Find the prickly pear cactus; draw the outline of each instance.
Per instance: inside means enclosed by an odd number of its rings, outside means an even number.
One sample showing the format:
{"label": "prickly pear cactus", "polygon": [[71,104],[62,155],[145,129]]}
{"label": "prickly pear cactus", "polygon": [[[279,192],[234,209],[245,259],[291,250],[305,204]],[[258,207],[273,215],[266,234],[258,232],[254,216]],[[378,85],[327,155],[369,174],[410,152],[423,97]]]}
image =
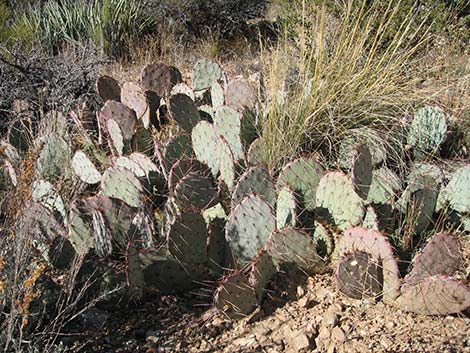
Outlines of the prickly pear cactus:
{"label": "prickly pear cactus", "polygon": [[181,73],[175,68],[170,66],[170,67],[162,63],[158,63],[156,64],[150,64],[144,67],[141,72],[140,77],[140,82],[142,86],[148,90],[153,91],[160,97],[166,96],[171,90],[173,86],[182,81]]}
{"label": "prickly pear cactus", "polygon": [[133,110],[122,103],[115,101],[107,101],[99,113],[102,125],[106,127],[106,123],[110,120],[114,120],[118,125],[123,135],[123,139],[127,141],[131,140],[136,131],[137,119],[136,113]]}
{"label": "prickly pear cactus", "polygon": [[72,159],[72,167],[75,173],[84,183],[91,184],[98,184],[101,180],[101,173],[97,169],[94,164],[84,152],[80,150],[77,150],[74,155]]}
{"label": "prickly pear cactus", "polygon": [[[382,296],[385,303],[394,303],[395,299],[399,296],[400,282],[397,263],[393,254],[393,251],[388,239],[378,232],[360,227],[357,227],[346,230],[343,236],[338,239],[337,252],[340,259],[353,252],[359,251],[367,253],[369,257],[363,259],[363,263],[369,262],[371,257],[376,262],[381,264],[381,268],[382,274],[378,276],[383,278]],[[344,269],[348,269],[348,265],[344,263]],[[342,281],[347,277],[341,276],[340,280]],[[343,282],[341,286],[348,286]],[[355,272],[350,272],[351,276]],[[360,280],[360,276],[357,280]]]}
{"label": "prickly pear cactus", "polygon": [[191,173],[181,179],[176,186],[173,193],[174,199],[180,209],[184,209],[201,210],[210,208],[216,204],[218,200],[218,194],[210,179],[202,175]]}
{"label": "prickly pear cactus", "polygon": [[410,285],[413,285],[419,282],[425,278],[437,275],[445,275],[452,276],[459,268],[462,256],[459,241],[453,236],[447,233],[438,233],[429,239],[428,242],[421,253],[417,254],[413,260],[413,266],[411,271],[405,278],[405,282]]}
{"label": "prickly pear cactus", "polygon": [[162,159],[162,164],[165,170],[168,174],[171,168],[178,160],[183,159],[190,159],[194,156],[191,139],[188,135],[177,135],[167,141],[164,147]]}
{"label": "prickly pear cactus", "polygon": [[224,106],[217,109],[215,113],[214,122],[214,127],[218,135],[223,135],[225,139],[229,145],[235,160],[244,159],[244,153],[241,138],[240,140],[241,122],[241,117],[239,113],[231,108],[226,106]]}
{"label": "prickly pear cactus", "polygon": [[232,107],[238,110],[242,110],[246,108],[253,109],[255,106],[257,98],[256,90],[254,88],[247,80],[243,79],[236,79],[228,83],[226,90],[226,97],[227,105]]}
{"label": "prickly pear cactus", "polygon": [[271,205],[274,205],[276,200],[275,186],[271,176],[266,169],[259,167],[251,167],[240,177],[232,196],[232,209],[246,196],[252,193],[255,193],[259,195]]}
{"label": "prickly pear cactus", "polygon": [[193,70],[192,79],[192,86],[195,91],[203,90],[209,88],[222,77],[222,70],[218,64],[209,60],[204,59],[197,62]]}
{"label": "prickly pear cactus", "polygon": [[118,167],[109,167],[104,173],[101,183],[101,189],[104,195],[124,201],[127,204],[132,207],[138,207],[142,205],[143,188],[138,178],[134,174],[133,172],[125,168],[116,166]]}
{"label": "prickly pear cactus", "polygon": [[324,168],[315,159],[309,158],[299,158],[287,164],[282,170],[279,175],[277,183],[278,188],[284,186],[288,186],[299,194],[300,199],[299,201],[308,211],[314,211],[317,205],[317,199],[316,195],[319,182],[324,173]]}
{"label": "prickly pear cactus", "polygon": [[225,102],[224,93],[222,86],[217,82],[216,82],[212,84],[211,89],[211,97],[212,107],[216,109],[224,105]]}
{"label": "prickly pear cactus", "polygon": [[156,111],[158,110],[160,103],[160,97],[151,91],[147,91],[137,83],[131,82],[125,82],[122,87],[121,92],[121,102],[133,110],[136,114],[137,119],[141,121],[145,129],[149,128],[151,121],[156,121]]}
{"label": "prickly pear cactus", "polygon": [[187,175],[191,173],[200,175],[212,180],[211,172],[207,165],[204,164],[195,159],[182,158],[174,163],[170,170],[168,177],[168,190],[174,190],[181,179]]}
{"label": "prickly pear cactus", "polygon": [[105,103],[109,100],[119,101],[121,94],[121,89],[118,82],[113,78],[104,74],[103,76],[99,77],[96,83],[96,90],[98,94]]}
{"label": "prickly pear cactus", "polygon": [[276,206],[276,221],[277,229],[281,229],[287,226],[295,226],[297,222],[297,210],[298,206],[294,191],[286,186],[282,187],[278,194]]}
{"label": "prickly pear cactus", "polygon": [[272,233],[267,243],[267,248],[269,253],[272,257],[275,264],[280,267],[286,267],[295,266],[300,268],[309,274],[322,273],[325,269],[325,264],[322,258],[317,253],[316,244],[308,233],[299,229],[291,228],[288,227]]}
{"label": "prickly pear cactus", "polygon": [[230,192],[233,190],[235,181],[236,174],[235,167],[235,160],[229,145],[222,135],[219,138],[218,149],[219,167],[220,175],[220,179],[225,183],[227,187]]}
{"label": "prickly pear cactus", "polygon": [[247,156],[247,160],[250,165],[268,166],[267,165],[267,158],[264,150],[262,138],[256,138],[251,144],[248,149]]}
{"label": "prickly pear cactus", "polygon": [[457,169],[452,175],[449,182],[445,188],[445,197],[448,201],[451,208],[459,212],[465,213],[470,212],[470,189],[467,185],[470,180],[470,165],[466,165]]}
{"label": "prickly pear cactus", "polygon": [[244,198],[232,211],[227,222],[226,229],[226,238],[231,248],[234,255],[242,262],[248,262],[255,256],[258,250],[263,247],[267,239],[275,228],[275,220],[271,206],[258,195],[253,194]]}
{"label": "prickly pear cactus", "polygon": [[67,176],[67,173],[70,172],[71,158],[71,151],[69,146],[65,140],[55,134],[50,134],[44,144],[37,161],[36,162],[36,171],[40,177],[51,181],[55,181],[62,177]]}
{"label": "prickly pear cactus", "polygon": [[446,137],[447,133],[447,127],[446,116],[443,110],[437,107],[426,106],[416,112],[409,128],[408,137],[408,144],[415,148],[414,156],[418,158],[424,158],[426,153],[436,153]]}
{"label": "prickly pear cactus", "polygon": [[208,165],[211,170],[214,177],[216,177],[219,172],[220,168],[220,160],[219,156],[216,152],[219,147],[219,138],[212,124],[206,121],[200,121],[194,128],[191,135],[192,143],[195,154],[198,160]]}
{"label": "prickly pear cactus", "polygon": [[351,180],[346,175],[341,172],[329,172],[322,177],[318,185],[316,196],[316,212],[319,217],[327,221],[333,220],[334,224],[339,228],[343,230],[350,226],[360,225],[365,214],[364,201],[356,194]]}
{"label": "prickly pear cactus", "polygon": [[69,221],[68,238],[77,253],[81,256],[85,256],[94,246],[94,240],[91,226],[92,222],[92,216],[86,212],[83,208],[76,204],[70,210],[68,215]]}
{"label": "prickly pear cactus", "polygon": [[263,250],[258,253],[253,259],[250,270],[249,276],[249,280],[250,286],[254,288],[256,293],[257,299],[259,303],[262,301],[266,288],[271,280],[274,276],[276,272],[276,268],[272,258],[267,251]]}
{"label": "prickly pear cactus", "polygon": [[171,117],[182,129],[190,134],[194,126],[201,120],[199,112],[193,100],[188,96],[184,94],[177,94],[170,97],[169,100],[169,109]]}
{"label": "prickly pear cactus", "polygon": [[381,168],[373,171],[371,184],[368,195],[367,202],[370,204],[392,204],[397,195],[401,192],[402,188],[402,183],[400,179],[396,174],[396,173],[385,167]]}
{"label": "prickly pear cactus", "polygon": [[106,126],[110,141],[110,145],[113,146],[115,153],[120,156],[121,155],[125,152],[125,148],[126,146],[124,142],[124,139],[121,128],[120,128],[118,123],[114,120],[110,119],[106,121]]}
{"label": "prickly pear cactus", "polygon": [[366,200],[368,195],[372,179],[372,157],[369,149],[366,144],[359,144],[356,148],[352,158],[351,177],[356,193],[363,199]]}

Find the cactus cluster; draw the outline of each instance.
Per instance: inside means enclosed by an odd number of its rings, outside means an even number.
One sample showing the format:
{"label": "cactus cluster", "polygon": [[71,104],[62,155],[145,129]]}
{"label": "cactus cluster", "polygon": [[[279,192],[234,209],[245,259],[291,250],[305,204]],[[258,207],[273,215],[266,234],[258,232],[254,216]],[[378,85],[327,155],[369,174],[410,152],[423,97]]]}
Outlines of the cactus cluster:
{"label": "cactus cluster", "polygon": [[[329,170],[315,157],[302,157],[290,161],[279,171],[269,171],[262,166],[264,152],[254,110],[257,104],[256,90],[247,80],[239,79],[228,82],[219,65],[203,59],[194,68],[191,86],[183,82],[178,69],[162,64],[150,64],[143,69],[137,82],[119,83],[107,75],[97,81],[97,90],[104,104],[91,128],[77,117],[64,123],[62,118],[57,117],[48,138],[39,141],[30,209],[18,223],[27,232],[45,258],[53,266],[64,269],[76,255],[89,258],[94,272],[106,271],[106,262],[121,261],[126,276],[113,279],[125,285],[127,295],[140,297],[144,288],[154,288],[163,293],[183,292],[199,286],[204,282],[215,283],[214,305],[231,317],[241,317],[250,313],[263,299],[263,293],[276,272],[294,266],[310,274],[325,272],[331,259],[335,262],[338,290],[352,297],[379,296],[386,302],[407,310],[432,314],[458,312],[469,307],[469,288],[450,277],[458,266],[459,245],[450,235],[440,234],[432,238],[404,280],[400,279],[395,253],[390,241],[382,232],[390,233],[398,227],[400,216],[414,209],[416,222],[413,232],[416,236],[425,234],[436,213],[447,206],[463,219],[470,213],[467,182],[470,177],[469,166],[459,167],[449,176],[433,164],[420,162],[412,164],[404,186],[392,165],[387,165],[387,154],[383,145],[374,142],[369,145],[353,139],[344,142],[336,162],[343,170]],[[420,111],[410,127],[409,143],[418,151],[424,144],[436,151],[444,139],[442,115],[435,117],[426,110],[425,118]],[[15,170],[20,154],[12,144],[3,141],[2,176],[10,189],[16,186]],[[83,142],[72,148],[66,142],[67,124],[72,124]],[[59,178],[79,187],[73,198],[60,194]],[[417,136],[420,124],[433,125],[428,137]],[[434,303],[434,298],[448,292],[460,299],[454,303],[448,294],[441,303]],[[165,142],[155,138],[163,128],[170,136]]]}

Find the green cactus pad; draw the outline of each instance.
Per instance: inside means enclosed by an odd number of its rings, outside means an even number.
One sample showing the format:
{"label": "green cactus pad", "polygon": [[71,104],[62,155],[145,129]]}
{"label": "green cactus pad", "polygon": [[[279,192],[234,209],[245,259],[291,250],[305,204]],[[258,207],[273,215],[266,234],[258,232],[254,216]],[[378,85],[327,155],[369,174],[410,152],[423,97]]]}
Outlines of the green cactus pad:
{"label": "green cactus pad", "polygon": [[96,83],[96,90],[98,94],[105,103],[109,100],[120,101],[121,90],[118,81],[111,77],[106,75],[102,75],[104,76],[99,77]]}
{"label": "green cactus pad", "polygon": [[167,95],[171,90],[173,86],[182,81],[181,73],[175,68],[170,66],[170,67],[162,63],[155,64],[150,64],[144,67],[141,72],[140,77],[140,82],[142,86],[148,90],[154,91],[159,97],[163,97]]}
{"label": "green cactus pad", "polygon": [[191,138],[187,135],[177,135],[171,139],[165,144],[163,154],[163,163],[165,170],[169,173],[170,169],[178,160],[183,159],[191,159],[194,155]]}
{"label": "green cactus pad", "polygon": [[467,183],[470,181],[470,165],[466,165],[459,168],[451,175],[449,182],[445,188],[445,196],[449,203],[451,208],[456,211],[464,213],[470,212],[470,188]]}
{"label": "green cactus pad", "polygon": [[170,97],[169,100],[169,105],[168,105],[171,117],[182,129],[190,134],[194,126],[201,120],[200,117],[199,112],[193,100],[188,96],[184,94],[177,94]]}
{"label": "green cactus pad", "polygon": [[397,195],[402,191],[402,183],[399,177],[391,170],[385,167],[381,168],[373,171],[372,176],[372,180],[368,195],[367,202],[375,204],[391,204],[394,200]]}
{"label": "green cactus pad", "polygon": [[201,213],[187,212],[176,215],[176,218],[170,227],[167,238],[170,252],[173,256],[182,262],[193,264],[205,264],[207,261],[207,243],[208,233],[205,221]]}
{"label": "green cactus pad", "polygon": [[52,241],[50,245],[46,256],[46,260],[55,268],[60,270],[69,269],[72,264],[75,257],[76,253],[74,248],[68,239],[62,236],[58,236]]}
{"label": "green cactus pad", "polygon": [[332,255],[334,250],[335,244],[335,240],[333,235],[326,225],[322,224],[316,221],[314,223],[314,230],[312,236],[313,240],[316,242],[317,248],[317,252],[321,257],[325,258]]}
{"label": "green cactus pad", "polygon": [[55,134],[49,134],[36,162],[36,171],[40,177],[51,181],[55,181],[65,176],[70,172],[71,158],[71,151],[69,146],[65,140]]}
{"label": "green cactus pad", "polygon": [[387,238],[378,232],[360,227],[357,227],[346,230],[343,236],[339,238],[337,248],[338,256],[341,258],[352,252],[359,251],[367,253],[377,261],[382,263],[383,291],[383,299],[386,304],[394,303],[395,299],[399,296],[400,282],[397,263],[394,257],[392,248]]}
{"label": "green cactus pad", "polygon": [[275,228],[275,219],[272,213],[271,206],[258,195],[251,195],[244,198],[232,211],[229,217],[226,228],[226,238],[231,248],[234,255],[242,262],[248,262],[255,256],[259,248],[263,247],[267,239]]}
{"label": "green cactus pad", "polygon": [[341,143],[338,149],[338,155],[337,160],[339,168],[346,170],[350,170],[352,165],[351,164],[354,153],[357,145],[366,141],[371,154],[372,163],[375,167],[381,164],[386,160],[387,154],[387,146],[384,140],[375,130],[368,128],[358,128],[349,130],[347,135],[341,140]]}
{"label": "green cactus pad", "polygon": [[242,143],[240,138],[241,124],[241,117],[239,113],[231,108],[226,106],[224,106],[217,109],[215,113],[214,122],[214,127],[217,135],[223,135],[225,139],[229,145],[235,160],[243,159],[244,155]]}
{"label": "green cactus pad", "polygon": [[149,157],[141,153],[135,152],[129,155],[130,160],[131,160],[139,166],[144,172],[144,174],[139,176],[150,178],[152,173],[159,173],[159,171],[158,166],[154,163],[152,161]]}
{"label": "green cactus pad", "polygon": [[94,246],[94,240],[91,226],[92,222],[92,217],[86,213],[83,209],[76,205],[70,209],[68,216],[69,218],[69,225],[68,238],[77,253],[81,256],[85,256]]}
{"label": "green cactus pad", "polygon": [[379,221],[378,216],[373,207],[372,206],[368,206],[366,210],[366,212],[362,225],[364,228],[371,229],[375,231],[379,231]]}
{"label": "green cactus pad", "polygon": [[72,167],[75,173],[80,179],[82,181],[88,184],[98,184],[101,180],[101,174],[96,168],[94,164],[84,152],[80,150],[77,150],[72,159]]}
{"label": "green cactus pad", "polygon": [[197,62],[193,70],[192,77],[192,85],[194,90],[197,91],[207,89],[211,87],[211,86],[221,78],[222,72],[220,67],[217,63],[204,59]]}
{"label": "green cactus pad", "polygon": [[396,304],[401,310],[416,313],[423,315],[446,315],[463,312],[470,307],[470,288],[466,285],[461,283],[454,279],[444,276],[434,276],[423,279],[421,282],[411,286],[405,285],[402,288],[400,297],[396,299]]}
{"label": "green cactus pad", "polygon": [[190,159],[182,158],[173,164],[168,176],[168,186],[169,190],[174,190],[179,181],[183,178],[190,173],[197,174],[205,177],[212,180],[212,175],[210,169],[204,164],[194,159]]}
{"label": "green cactus pad", "polygon": [[107,127],[107,131],[109,135],[111,144],[118,155],[123,155],[125,146],[124,142],[124,138],[121,130],[118,123],[114,120],[110,119],[106,121]]}
{"label": "green cactus pad", "polygon": [[324,168],[315,159],[307,158],[299,158],[287,164],[280,173],[277,183],[277,187],[288,186],[300,195],[300,201],[306,210],[313,211],[316,207],[316,193],[319,182],[324,173]]}
{"label": "green cactus pad", "polygon": [[174,199],[179,208],[182,209],[201,210],[210,208],[218,202],[218,193],[211,180],[204,176],[194,173],[190,173],[180,179],[173,192]]}
{"label": "green cactus pad", "polygon": [[125,168],[133,172],[134,175],[138,177],[145,177],[145,172],[141,166],[130,158],[126,156],[120,156],[120,157],[116,159],[115,164],[116,166]]}
{"label": "green cactus pad", "polygon": [[255,290],[257,297],[259,303],[261,303],[266,289],[269,283],[276,273],[276,269],[275,265],[271,256],[266,250],[261,251],[254,257],[250,267],[249,282],[250,286]]}
{"label": "green cactus pad", "polygon": [[225,183],[231,193],[232,189],[233,191],[235,180],[235,161],[229,145],[225,139],[221,136],[218,143],[218,152],[220,176],[221,180]]}
{"label": "green cactus pad", "polygon": [[107,101],[99,113],[101,120],[103,124],[110,120],[114,120],[119,126],[123,135],[123,139],[127,141],[131,140],[136,131],[137,119],[136,114],[133,110],[122,103],[115,101]]}
{"label": "green cactus pad", "polygon": [[201,120],[203,120],[213,123],[213,120],[215,112],[212,106],[208,105],[202,105],[198,107],[200,116],[201,116]]}
{"label": "green cactus pad", "polygon": [[225,233],[226,217],[222,209],[223,217],[214,217],[209,220],[206,212],[203,214],[207,224],[208,232],[207,257],[207,265],[210,271],[218,277],[221,275],[226,265],[229,251],[229,247],[225,238]]}
{"label": "green cactus pad", "polygon": [[339,291],[350,298],[358,299],[371,298],[376,298],[380,296],[382,292],[383,276],[380,262],[366,252],[360,251],[355,251],[344,255],[338,265],[336,271],[336,284]]}
{"label": "green cactus pad", "polygon": [[415,256],[413,260],[413,267],[409,274],[405,278],[405,282],[410,285],[413,285],[419,282],[425,278],[437,275],[443,275],[452,276],[459,268],[462,258],[462,254],[459,242],[455,237],[447,233],[438,233],[429,239],[428,242],[422,251]]}
{"label": "green cactus pad", "polygon": [[242,319],[252,312],[258,303],[256,292],[249,282],[249,278],[247,274],[239,272],[226,277],[220,284],[214,294],[214,306],[225,315],[232,319]]}
{"label": "green cactus pad", "polygon": [[415,157],[425,157],[421,154],[430,153],[435,153],[446,138],[447,132],[447,127],[446,116],[442,109],[435,107],[426,106],[416,112],[409,128],[407,139],[409,144],[415,148]]}
{"label": "green cactus pad", "polygon": [[219,149],[219,138],[217,134],[214,129],[213,125],[205,121],[201,121],[194,127],[191,136],[193,149],[198,160],[208,165],[214,177],[216,177],[220,169],[220,161],[218,153],[214,153]]}
{"label": "green cactus pad", "polygon": [[66,225],[68,224],[67,214],[64,202],[62,198],[53,188],[52,184],[47,181],[43,180],[38,180],[33,182],[31,186],[31,197],[34,202],[38,202],[42,204],[56,214],[60,215],[60,219],[63,224]]}
{"label": "green cactus pad", "polygon": [[297,222],[297,202],[294,191],[286,186],[282,187],[278,194],[277,200],[276,215],[276,223],[277,229],[281,229],[287,226],[295,226]]}
{"label": "green cactus pad", "polygon": [[317,215],[321,218],[327,220],[331,217],[337,227],[343,230],[350,226],[360,225],[365,214],[364,201],[354,192],[354,187],[351,181],[346,175],[341,172],[329,172],[322,177],[318,185],[316,195]]}
{"label": "green cactus pad", "polygon": [[123,201],[132,207],[140,207],[142,203],[142,196],[143,188],[138,178],[128,169],[121,167],[111,167],[104,172],[101,184],[101,189],[104,195],[118,199]]}
{"label": "green cactus pad", "polygon": [[270,237],[267,244],[267,248],[275,264],[282,267],[287,266],[287,267],[294,266],[298,267],[310,274],[320,273],[325,270],[325,264],[322,258],[318,255],[316,244],[308,233],[302,230],[293,228],[283,228],[282,230],[273,232]]}
{"label": "green cactus pad", "polygon": [[366,144],[359,144],[356,148],[352,158],[351,177],[356,193],[363,199],[366,200],[368,195],[372,179],[372,157],[369,149]]}
{"label": "green cactus pad", "polygon": [[276,201],[276,195],[274,182],[271,176],[267,170],[263,168],[254,166],[256,167],[250,167],[239,179],[232,196],[232,209],[246,196],[252,193],[255,193],[259,195],[271,205],[274,205]]}
{"label": "green cactus pad", "polygon": [[413,192],[408,192],[408,188],[401,197],[396,206],[403,205],[403,206],[398,207],[401,212],[406,214],[409,218],[409,222],[413,222],[413,228],[415,233],[418,234],[422,233],[428,226],[431,222],[435,210],[438,194],[436,190],[428,188],[421,188]]}
{"label": "green cactus pad", "polygon": [[144,154],[149,157],[153,157],[155,155],[156,145],[154,139],[150,130],[143,127],[139,127],[133,137],[131,143],[131,150],[135,152],[139,152]]}
{"label": "green cactus pad", "polygon": [[247,160],[250,165],[254,165],[267,166],[267,157],[265,152],[262,138],[258,138],[253,141],[249,147],[247,154]]}
{"label": "green cactus pad", "polygon": [[121,102],[133,110],[136,114],[137,119],[141,120],[144,128],[149,128],[151,121],[156,121],[156,113],[160,104],[160,98],[153,91],[147,91],[137,83],[131,82],[125,82],[122,87],[121,92]]}
{"label": "green cactus pad", "polygon": [[[418,187],[436,187],[444,182],[444,174],[441,168],[435,164],[419,162],[415,162],[411,167],[406,179],[408,184],[417,184]],[[431,180],[435,181],[431,183],[422,183],[427,181]],[[423,177],[429,177],[429,179],[423,179]]]}
{"label": "green cactus pad", "polygon": [[224,105],[224,92],[222,86],[217,82],[216,82],[212,84],[211,89],[211,97],[212,107],[216,109]]}
{"label": "green cactus pad", "polygon": [[256,92],[254,88],[247,80],[243,79],[238,79],[229,82],[226,89],[226,97],[227,105],[239,110],[246,109],[244,108],[253,109],[256,103],[257,97]]}

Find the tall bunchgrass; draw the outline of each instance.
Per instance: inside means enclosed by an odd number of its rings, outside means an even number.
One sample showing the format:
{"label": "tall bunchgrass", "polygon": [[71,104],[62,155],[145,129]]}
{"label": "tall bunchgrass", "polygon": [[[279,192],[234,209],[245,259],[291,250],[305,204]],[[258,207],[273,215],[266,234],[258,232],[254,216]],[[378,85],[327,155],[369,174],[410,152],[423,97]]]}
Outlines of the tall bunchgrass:
{"label": "tall bunchgrass", "polygon": [[24,15],[18,17],[11,27],[11,37],[24,40],[24,29],[34,28],[34,38],[30,39],[40,41],[47,48],[53,51],[57,51],[64,47],[72,45],[86,45],[91,42],[103,49],[106,54],[114,57],[126,55],[132,42],[141,39],[146,35],[156,29],[156,18],[146,10],[145,2],[129,0],[64,0],[60,1],[52,0],[40,5],[31,6]]}
{"label": "tall bunchgrass", "polygon": [[353,0],[348,0],[337,15],[330,13],[326,5],[316,5],[305,1],[301,2],[297,12],[301,19],[293,35],[291,30],[274,50],[264,52],[267,103],[261,123],[265,151],[273,169],[282,164],[285,159],[313,150],[323,152],[328,159],[340,141],[354,129],[360,127],[368,127],[384,133],[401,122],[403,116],[412,105],[424,99],[417,89],[417,85],[423,78],[425,68],[420,66],[418,55],[428,40],[426,29],[414,22],[413,7],[390,38],[389,27],[401,9],[401,1],[389,2],[385,8],[380,1],[362,1],[361,6],[353,5]]}

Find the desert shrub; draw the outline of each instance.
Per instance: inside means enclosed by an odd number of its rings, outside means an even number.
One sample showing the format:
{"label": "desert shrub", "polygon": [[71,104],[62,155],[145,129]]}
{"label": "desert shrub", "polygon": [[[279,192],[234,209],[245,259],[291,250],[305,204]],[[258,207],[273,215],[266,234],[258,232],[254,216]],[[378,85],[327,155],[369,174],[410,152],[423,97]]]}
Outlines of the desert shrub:
{"label": "desert shrub", "polygon": [[15,101],[24,101],[29,108],[38,114],[44,114],[55,108],[65,112],[84,103],[92,107],[97,105],[96,94],[94,90],[94,85],[98,74],[97,70],[99,61],[97,53],[90,49],[69,49],[54,57],[38,49],[26,51],[18,46],[11,48],[0,46],[0,115],[1,123],[0,128],[3,132],[16,116],[14,106]]}

